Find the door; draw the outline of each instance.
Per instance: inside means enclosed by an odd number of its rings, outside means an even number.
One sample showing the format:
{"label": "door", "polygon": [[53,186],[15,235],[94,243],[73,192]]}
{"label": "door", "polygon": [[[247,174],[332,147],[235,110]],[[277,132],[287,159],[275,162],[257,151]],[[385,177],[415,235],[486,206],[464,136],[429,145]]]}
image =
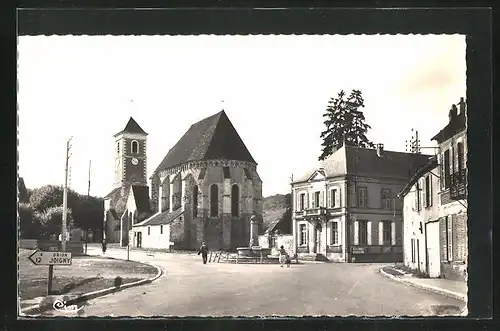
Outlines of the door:
{"label": "door", "polygon": [[137,247],[140,248],[142,247],[142,232],[137,232]]}
{"label": "door", "polygon": [[440,260],[439,232],[439,222],[426,223],[426,230],[427,251],[428,261],[427,263],[428,267],[427,271],[430,277],[435,278],[439,277],[441,269]]}
{"label": "door", "polygon": [[319,228],[316,229],[316,234],[315,238],[316,242],[315,245],[315,253],[319,254],[320,252],[321,254],[321,229]]}

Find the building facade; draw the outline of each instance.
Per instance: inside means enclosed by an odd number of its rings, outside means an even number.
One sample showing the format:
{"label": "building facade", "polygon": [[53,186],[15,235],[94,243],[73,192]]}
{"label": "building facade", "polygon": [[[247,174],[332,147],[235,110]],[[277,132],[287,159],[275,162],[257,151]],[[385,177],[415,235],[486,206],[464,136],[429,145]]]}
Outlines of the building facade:
{"label": "building facade", "polygon": [[441,276],[439,226],[440,201],[439,190],[440,184],[438,163],[436,156],[430,160],[428,164],[418,170],[400,194],[400,198],[403,199],[403,221],[404,225],[403,232],[404,238],[403,242],[404,260],[404,265],[414,270],[417,270],[434,278]]}
{"label": "building facade", "polygon": [[294,248],[299,257],[312,257],[319,260],[327,259],[338,262],[385,262],[402,260],[402,204],[396,199],[396,195],[405,186],[414,170],[428,162],[429,156],[395,152],[384,151],[382,145],[378,145],[377,150],[345,146],[336,151],[327,159],[292,183],[293,201],[293,212],[292,226],[295,243]]}
{"label": "building facade", "polygon": [[441,256],[441,273],[444,278],[460,280],[466,280],[466,274],[468,251],[467,212],[467,112],[465,100],[461,98],[458,107],[454,104],[449,113],[449,123],[433,138],[439,146],[438,160],[440,172],[440,178],[439,201],[441,206],[439,216],[439,225]]}
{"label": "building facade", "polygon": [[257,164],[246,147],[224,111],[222,111],[192,125],[176,144],[170,150],[151,176],[151,208],[154,214],[149,218],[133,225],[128,235],[134,240],[130,243],[135,246],[155,248],[193,249],[199,247],[204,240],[210,249],[232,249],[242,246],[248,246],[250,238],[250,216],[255,215],[261,222],[262,218],[262,182],[257,172]]}

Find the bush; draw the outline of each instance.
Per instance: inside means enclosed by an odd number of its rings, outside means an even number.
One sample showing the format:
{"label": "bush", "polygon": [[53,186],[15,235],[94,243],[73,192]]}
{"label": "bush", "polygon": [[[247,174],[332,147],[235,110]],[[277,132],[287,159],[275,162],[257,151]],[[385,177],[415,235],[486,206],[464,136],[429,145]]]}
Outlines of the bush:
{"label": "bush", "polygon": [[[61,232],[62,228],[62,223],[63,207],[51,207],[41,214],[40,221],[40,239],[49,239],[54,235],[57,237]],[[67,209],[67,226],[70,230],[73,224],[72,223],[71,210]]]}

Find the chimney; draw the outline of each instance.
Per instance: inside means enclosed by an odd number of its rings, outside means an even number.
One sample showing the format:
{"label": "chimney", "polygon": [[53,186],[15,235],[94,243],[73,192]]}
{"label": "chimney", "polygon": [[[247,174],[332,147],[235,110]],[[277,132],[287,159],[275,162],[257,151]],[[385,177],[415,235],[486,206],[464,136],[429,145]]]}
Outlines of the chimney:
{"label": "chimney", "polygon": [[452,122],[457,116],[457,108],[455,104],[453,104],[452,107],[449,112],[449,121]]}
{"label": "chimney", "polygon": [[460,98],[459,107],[459,114],[464,114],[466,110],[466,104],[463,97]]}
{"label": "chimney", "polygon": [[377,156],[380,157],[382,157],[383,149],[384,145],[382,144],[377,144],[376,147]]}

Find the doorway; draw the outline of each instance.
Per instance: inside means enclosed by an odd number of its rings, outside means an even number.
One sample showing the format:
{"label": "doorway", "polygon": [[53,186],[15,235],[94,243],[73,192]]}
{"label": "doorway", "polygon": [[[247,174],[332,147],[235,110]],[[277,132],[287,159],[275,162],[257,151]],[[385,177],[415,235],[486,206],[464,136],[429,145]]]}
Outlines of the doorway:
{"label": "doorway", "polygon": [[142,247],[142,232],[137,232],[137,247],[140,248]]}
{"label": "doorway", "polygon": [[315,239],[315,253],[318,254],[321,252],[321,232],[322,234],[321,228],[316,228]]}

